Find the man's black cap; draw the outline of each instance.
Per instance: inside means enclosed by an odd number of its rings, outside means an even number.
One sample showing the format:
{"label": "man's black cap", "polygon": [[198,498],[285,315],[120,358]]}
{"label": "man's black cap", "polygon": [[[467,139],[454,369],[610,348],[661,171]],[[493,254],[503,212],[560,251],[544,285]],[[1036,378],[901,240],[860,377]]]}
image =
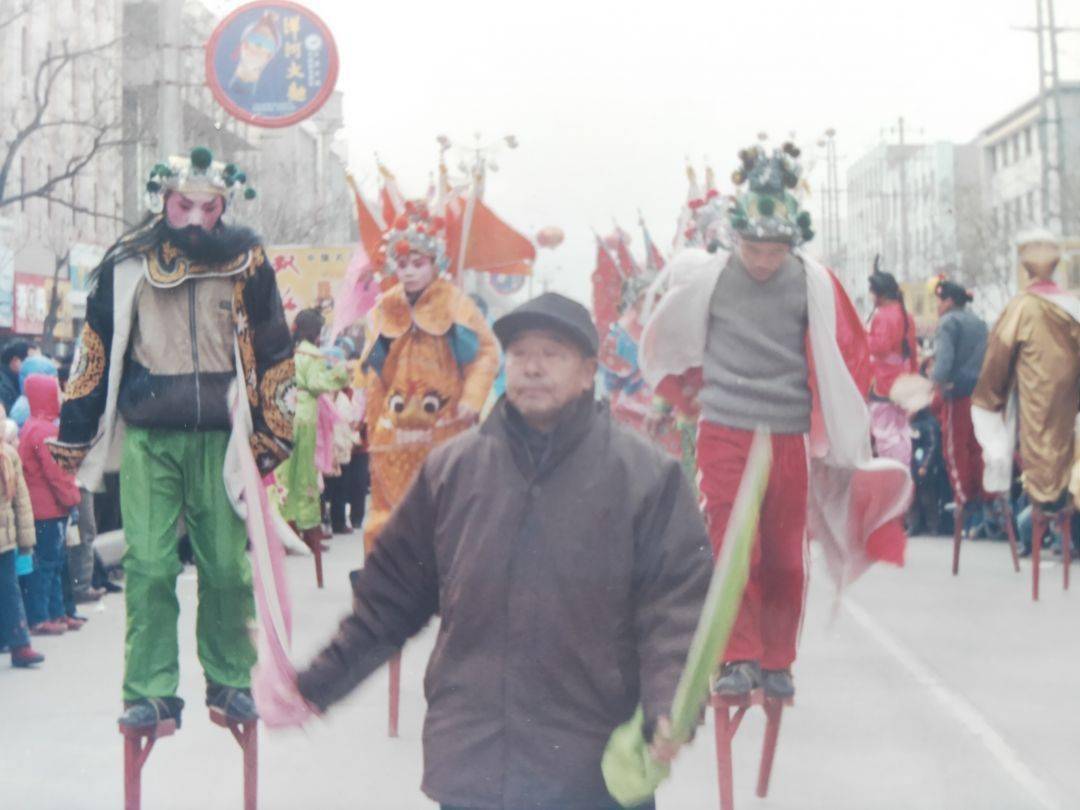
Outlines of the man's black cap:
{"label": "man's black cap", "polygon": [[559,294],[549,292],[527,301],[499,319],[494,324],[494,331],[505,351],[520,332],[530,329],[549,329],[565,337],[581,348],[587,357],[597,356],[599,342],[597,330],[587,309],[579,303]]}

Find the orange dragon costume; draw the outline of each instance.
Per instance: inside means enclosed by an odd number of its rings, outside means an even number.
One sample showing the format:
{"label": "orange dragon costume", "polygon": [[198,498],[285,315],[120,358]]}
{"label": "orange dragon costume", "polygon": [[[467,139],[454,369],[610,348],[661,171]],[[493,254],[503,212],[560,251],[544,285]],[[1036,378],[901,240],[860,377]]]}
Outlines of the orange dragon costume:
{"label": "orange dragon costume", "polygon": [[[417,296],[409,296],[399,281],[383,293],[368,316],[361,372],[367,395],[366,425],[370,456],[371,502],[364,526],[364,549],[369,552],[396,504],[400,502],[430,450],[471,426],[487,401],[500,364],[496,340],[478,306],[446,277],[438,276]],[[389,274],[397,271],[397,264],[415,252],[430,256],[439,274],[448,268],[444,220],[431,216],[424,204],[410,202],[385,236],[378,260]]]}

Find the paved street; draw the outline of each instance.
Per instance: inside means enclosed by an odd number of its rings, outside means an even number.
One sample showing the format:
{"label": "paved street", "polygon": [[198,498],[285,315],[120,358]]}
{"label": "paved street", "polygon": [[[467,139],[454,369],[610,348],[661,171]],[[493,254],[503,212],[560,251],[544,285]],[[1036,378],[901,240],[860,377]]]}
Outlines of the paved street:
{"label": "paved street", "polygon": [[[735,742],[736,803],[740,808],[860,810],[867,808],[1015,810],[1080,807],[1080,689],[1076,689],[1080,660],[1075,603],[1080,594],[1063,595],[1058,562],[1045,563],[1043,601],[1029,601],[1030,567],[1015,575],[1004,544],[972,543],[965,546],[960,578],[950,577],[948,540],[914,539],[905,570],[876,568],[855,586],[838,612],[822,567],[815,563],[796,674],[799,693],[796,706],[785,713],[771,792],[764,802],[752,796],[763,722],[760,712],[749,717]],[[39,641],[48,662],[36,673],[0,668],[3,721],[0,725],[0,806],[6,810],[113,810],[122,804],[122,740],[116,731],[122,658],[123,602],[115,596],[88,610],[92,620],[80,633]],[[431,808],[420,792],[421,671],[434,636],[430,628],[405,649],[401,739],[386,739],[386,674],[383,670],[323,720],[305,730],[261,735],[261,808]],[[194,652],[194,572],[188,569],[182,579],[182,695],[189,701],[182,731],[160,742],[143,774],[146,810],[240,808],[240,753],[227,733],[211,725],[202,706],[202,678]],[[303,661],[325,640],[348,603],[346,573],[360,558],[359,537],[336,538],[327,556],[328,588],[316,591],[310,559],[289,559],[296,606],[297,659]],[[717,807],[711,723],[679,760],[658,804],[665,810]]]}

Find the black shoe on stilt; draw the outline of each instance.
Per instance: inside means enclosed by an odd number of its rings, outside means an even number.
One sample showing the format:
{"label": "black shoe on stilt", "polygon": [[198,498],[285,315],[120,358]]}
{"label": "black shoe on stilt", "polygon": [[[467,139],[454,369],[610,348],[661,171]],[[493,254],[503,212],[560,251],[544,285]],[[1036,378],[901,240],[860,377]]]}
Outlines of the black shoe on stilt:
{"label": "black shoe on stilt", "polygon": [[258,716],[250,689],[225,686],[208,680],[207,685],[206,703],[211,712],[227,719],[239,722],[250,722],[256,720]]}
{"label": "black shoe on stilt", "polygon": [[747,696],[761,684],[761,671],[759,665],[756,661],[736,661],[723,664],[720,671],[720,676],[716,680],[713,687],[713,693],[728,697],[740,697]]}
{"label": "black shoe on stilt", "polygon": [[762,681],[763,690],[766,696],[783,700],[789,700],[794,697],[795,691],[793,680],[790,670],[769,670],[763,670]]}
{"label": "black shoe on stilt", "polygon": [[165,697],[163,698],[144,698],[125,702],[125,711],[119,719],[120,725],[132,729],[152,728],[167,720],[173,720],[177,729],[181,727],[181,716],[185,701],[177,697]]}

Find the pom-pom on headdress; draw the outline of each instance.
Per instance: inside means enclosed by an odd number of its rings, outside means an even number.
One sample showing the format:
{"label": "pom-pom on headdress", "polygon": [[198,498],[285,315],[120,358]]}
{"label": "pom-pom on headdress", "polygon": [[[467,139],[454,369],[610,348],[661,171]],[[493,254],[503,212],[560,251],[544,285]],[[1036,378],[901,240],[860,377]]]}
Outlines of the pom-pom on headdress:
{"label": "pom-pom on headdress", "polygon": [[207,193],[223,196],[227,203],[231,203],[238,194],[242,194],[244,199],[250,200],[256,197],[255,189],[247,186],[247,175],[231,163],[227,164],[213,160],[213,156],[209,149],[200,146],[193,149],[188,157],[170,156],[166,163],[159,163],[151,168],[146,186],[146,206],[152,213],[160,213],[164,205],[164,196],[167,191],[176,191],[186,194]]}
{"label": "pom-pom on headdress", "polygon": [[425,201],[407,201],[404,207],[404,211],[384,234],[378,262],[387,273],[395,273],[411,253],[419,253],[431,257],[437,272],[444,272],[449,268],[450,260],[447,252],[446,223],[442,217],[432,216]]}
{"label": "pom-pom on headdress", "polygon": [[729,212],[730,227],[743,238],[754,241],[784,242],[796,246],[811,240],[814,234],[809,212],[802,210],[794,193],[800,183],[802,171],[799,163],[800,151],[793,143],[787,142],[769,154],[761,143],[739,151],[740,167],[732,174],[732,181],[737,190],[736,200]]}

